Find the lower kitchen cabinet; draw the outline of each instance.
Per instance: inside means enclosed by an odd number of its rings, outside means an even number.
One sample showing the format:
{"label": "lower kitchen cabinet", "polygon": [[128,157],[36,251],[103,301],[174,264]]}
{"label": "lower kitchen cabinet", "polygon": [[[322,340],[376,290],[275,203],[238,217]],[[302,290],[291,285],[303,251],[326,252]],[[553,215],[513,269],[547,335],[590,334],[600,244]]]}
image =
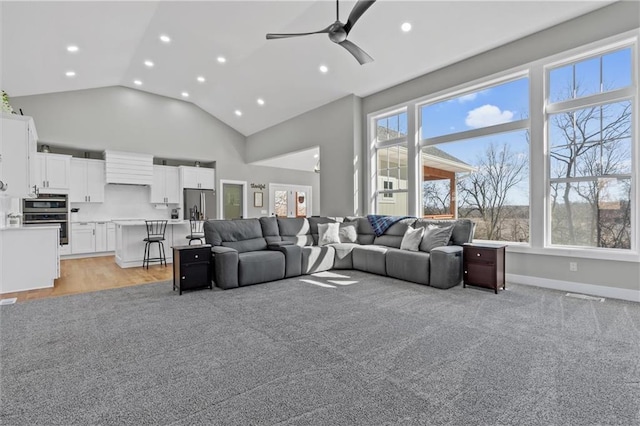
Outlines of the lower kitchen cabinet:
{"label": "lower kitchen cabinet", "polygon": [[106,252],[115,251],[115,224],[109,222],[104,221],[100,222],[75,222],[71,224],[71,238],[72,254],[85,254]]}
{"label": "lower kitchen cabinet", "polygon": [[76,222],[71,224],[71,238],[72,254],[91,253],[96,252],[96,224],[93,222]]}

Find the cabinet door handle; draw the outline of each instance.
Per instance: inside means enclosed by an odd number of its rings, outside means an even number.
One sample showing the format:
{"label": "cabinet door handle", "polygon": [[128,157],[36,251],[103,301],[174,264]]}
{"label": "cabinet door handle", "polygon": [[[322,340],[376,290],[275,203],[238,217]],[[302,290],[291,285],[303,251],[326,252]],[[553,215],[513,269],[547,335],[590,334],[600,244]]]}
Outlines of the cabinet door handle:
{"label": "cabinet door handle", "polygon": [[182,276],[182,278],[180,279],[185,280],[186,278],[186,276]]}
{"label": "cabinet door handle", "polygon": [[90,201],[90,196],[91,195],[87,196],[88,198],[89,203]]}

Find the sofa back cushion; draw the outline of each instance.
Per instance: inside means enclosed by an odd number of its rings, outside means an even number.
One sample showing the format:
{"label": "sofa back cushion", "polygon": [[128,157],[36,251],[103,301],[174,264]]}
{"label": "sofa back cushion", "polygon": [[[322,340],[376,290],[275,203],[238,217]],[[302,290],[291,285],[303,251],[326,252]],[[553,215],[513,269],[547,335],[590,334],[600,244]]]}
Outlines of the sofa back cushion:
{"label": "sofa back cushion", "polygon": [[290,241],[299,246],[310,246],[315,243],[311,234],[309,222],[307,218],[282,218],[278,217],[277,222],[279,230],[279,234],[283,242],[284,241]]}
{"label": "sofa back cushion", "polygon": [[375,237],[375,233],[373,228],[370,223],[366,217],[349,217],[344,220],[355,221],[357,224],[358,240],[357,242],[362,245],[368,245],[373,244]]}
{"label": "sofa back cushion", "polygon": [[441,227],[453,225],[453,229],[449,244],[461,245],[472,242],[475,228],[475,223],[469,219],[446,220],[424,219],[417,219],[414,226],[417,227],[421,226],[426,228],[429,224]]}
{"label": "sofa back cushion", "polygon": [[279,230],[277,219],[274,215],[270,217],[262,217],[259,219],[262,230],[263,235],[267,242],[268,243],[277,242],[282,240],[280,235]]}
{"label": "sofa back cushion", "polygon": [[[376,245],[379,245],[396,248],[400,248],[403,237],[409,226],[413,226],[416,220],[415,218],[406,218],[408,219],[403,219],[397,222],[391,226],[385,231],[383,235],[375,238],[373,243]],[[368,218],[364,218],[367,222],[368,222]]]}
{"label": "sofa back cushion", "polygon": [[206,243],[216,246],[223,246],[232,248],[236,250],[240,253],[267,249],[267,243],[262,233],[262,228],[259,219],[242,219],[240,220],[209,220],[204,224],[205,237]]}

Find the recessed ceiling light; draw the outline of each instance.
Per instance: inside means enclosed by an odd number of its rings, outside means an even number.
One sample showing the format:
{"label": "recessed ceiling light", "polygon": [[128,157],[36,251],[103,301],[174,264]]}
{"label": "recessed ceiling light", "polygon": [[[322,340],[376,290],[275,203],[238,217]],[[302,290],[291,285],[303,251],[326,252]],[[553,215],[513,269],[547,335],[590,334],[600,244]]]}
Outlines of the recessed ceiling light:
{"label": "recessed ceiling light", "polygon": [[235,110],[234,112],[236,116],[240,117],[241,115],[242,117],[242,111],[238,110]]}
{"label": "recessed ceiling light", "polygon": [[325,73],[329,72],[328,71],[328,67],[324,65],[321,65],[319,68],[320,72]]}
{"label": "recessed ceiling light", "polygon": [[320,156],[318,154],[314,154],[313,158],[317,158]]}
{"label": "recessed ceiling light", "polygon": [[140,80],[134,80],[133,82],[134,84],[139,86],[142,85],[142,81]]}
{"label": "recessed ceiling light", "polygon": [[198,82],[202,83],[206,81],[205,77],[201,76],[198,76],[197,79]]}
{"label": "recessed ceiling light", "polygon": [[70,71],[72,70],[68,71],[64,74],[68,77],[74,77],[76,75],[75,71]]}
{"label": "recessed ceiling light", "polygon": [[171,40],[172,39],[168,36],[164,34],[159,36],[160,40],[165,43],[169,43]]}
{"label": "recessed ceiling light", "polygon": [[154,62],[153,62],[149,60],[145,60],[144,63],[144,65],[148,67],[152,67],[154,66]]}
{"label": "recessed ceiling light", "polygon": [[409,32],[412,28],[412,27],[411,23],[407,22],[406,22],[401,25],[402,32]]}
{"label": "recessed ceiling light", "polygon": [[189,97],[189,93],[185,91],[186,92],[182,92],[181,95],[186,98]]}
{"label": "recessed ceiling light", "polygon": [[222,56],[218,56],[217,59],[218,62],[220,63],[224,63],[226,62],[226,58]]}
{"label": "recessed ceiling light", "polygon": [[73,53],[78,52],[79,49],[78,46],[74,45],[71,45],[67,46],[67,51]]}
{"label": "recessed ceiling light", "polygon": [[265,104],[265,102],[262,98],[258,98],[257,101],[258,104],[261,105],[261,106]]}

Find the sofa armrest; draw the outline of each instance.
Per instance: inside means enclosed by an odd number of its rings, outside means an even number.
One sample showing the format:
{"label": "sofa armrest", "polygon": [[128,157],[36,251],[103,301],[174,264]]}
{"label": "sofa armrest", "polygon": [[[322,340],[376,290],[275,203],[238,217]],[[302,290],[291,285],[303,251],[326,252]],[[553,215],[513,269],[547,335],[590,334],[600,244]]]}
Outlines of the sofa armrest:
{"label": "sofa armrest", "polygon": [[453,287],[459,284],[462,280],[462,271],[463,267],[462,256],[463,249],[461,246],[453,245],[439,247],[432,249],[430,253],[430,278],[429,285],[433,287],[445,289]]}
{"label": "sofa armrest", "polygon": [[232,248],[220,246],[211,247],[213,275],[214,281],[219,288],[225,289],[234,288],[239,286],[238,279],[238,266],[239,260],[238,255],[238,251]]}
{"label": "sofa armrest", "polygon": [[295,244],[291,241],[274,241],[276,242],[272,242],[268,243],[269,250],[270,249],[278,249],[279,247],[286,246],[290,246]]}
{"label": "sofa armrest", "polygon": [[269,249],[275,251],[281,251],[285,256],[285,278],[293,277],[302,275],[302,248],[289,241],[284,241],[281,243],[290,243],[281,245],[269,244]]}

